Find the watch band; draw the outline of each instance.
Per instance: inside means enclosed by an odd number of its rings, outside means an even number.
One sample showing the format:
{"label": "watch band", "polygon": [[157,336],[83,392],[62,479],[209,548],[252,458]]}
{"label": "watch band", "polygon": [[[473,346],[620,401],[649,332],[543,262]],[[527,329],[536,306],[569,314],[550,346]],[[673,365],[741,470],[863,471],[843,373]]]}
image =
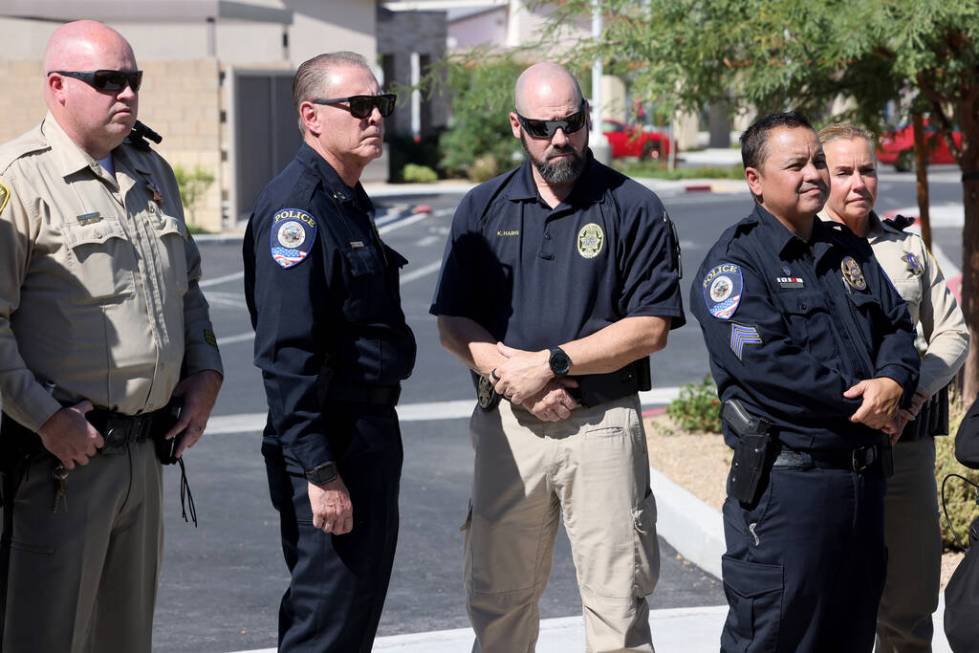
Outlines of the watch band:
{"label": "watch band", "polygon": [[339,477],[336,465],[333,461],[318,466],[310,470],[305,470],[305,476],[308,481],[316,485],[325,485],[335,480]]}

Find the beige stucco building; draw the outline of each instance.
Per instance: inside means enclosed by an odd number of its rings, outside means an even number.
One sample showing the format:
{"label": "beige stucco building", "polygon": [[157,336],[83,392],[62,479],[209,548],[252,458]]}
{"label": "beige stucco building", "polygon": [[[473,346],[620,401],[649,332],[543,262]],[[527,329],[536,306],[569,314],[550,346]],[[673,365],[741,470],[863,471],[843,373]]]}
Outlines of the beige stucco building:
{"label": "beige stucco building", "polygon": [[[140,67],[145,71],[140,98],[140,119],[165,137],[157,149],[174,165],[190,170],[199,166],[216,178],[194,212],[194,221],[207,231],[218,231],[246,217],[252,201],[265,182],[291,158],[300,140],[289,100],[292,74],[299,63],[323,51],[350,50],[377,61],[376,24],[377,0],[109,0],[5,0],[0,6],[0,39],[5,45],[0,65],[0,143],[36,126],[45,111],[42,99],[43,72],[41,61],[46,41],[60,23],[80,18],[98,19],[116,28],[132,43]],[[378,161],[367,171],[366,178],[387,178],[386,161]]]}

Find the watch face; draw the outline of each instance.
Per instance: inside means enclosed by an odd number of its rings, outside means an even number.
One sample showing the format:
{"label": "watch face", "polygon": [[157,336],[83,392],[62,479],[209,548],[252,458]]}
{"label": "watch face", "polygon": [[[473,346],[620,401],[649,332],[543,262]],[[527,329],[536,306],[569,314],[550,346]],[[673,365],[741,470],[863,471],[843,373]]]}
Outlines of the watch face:
{"label": "watch face", "polygon": [[558,347],[551,350],[549,362],[552,371],[557,375],[564,375],[568,373],[571,363],[570,359],[566,353]]}

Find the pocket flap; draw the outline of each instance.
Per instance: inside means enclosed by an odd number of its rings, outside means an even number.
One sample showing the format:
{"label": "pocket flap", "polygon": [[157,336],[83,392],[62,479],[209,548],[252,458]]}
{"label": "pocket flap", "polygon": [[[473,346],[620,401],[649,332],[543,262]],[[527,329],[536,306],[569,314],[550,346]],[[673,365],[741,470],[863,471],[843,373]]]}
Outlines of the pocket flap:
{"label": "pocket flap", "polygon": [[741,596],[746,597],[755,597],[771,592],[782,591],[783,585],[783,565],[744,561],[724,555],[722,559],[722,576],[724,584]]}
{"label": "pocket flap", "polygon": [[169,235],[178,235],[182,238],[186,238],[186,225],[175,217],[167,215],[160,215],[161,221],[157,226],[157,229],[161,237]]}
{"label": "pocket flap", "polygon": [[372,247],[368,246],[361,246],[359,247],[347,247],[343,251],[351,272],[352,276],[363,276],[375,274],[379,272],[379,267]]}
{"label": "pocket flap", "polygon": [[88,225],[73,224],[67,225],[65,230],[66,240],[70,247],[74,248],[86,244],[101,244],[113,238],[126,239],[126,233],[122,226],[117,220],[109,219],[104,219]]}

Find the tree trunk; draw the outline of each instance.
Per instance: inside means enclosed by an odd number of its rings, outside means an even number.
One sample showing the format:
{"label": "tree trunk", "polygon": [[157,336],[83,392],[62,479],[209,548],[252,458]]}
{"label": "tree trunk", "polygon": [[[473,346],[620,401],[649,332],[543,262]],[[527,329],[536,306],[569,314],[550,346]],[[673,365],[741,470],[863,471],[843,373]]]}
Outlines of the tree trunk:
{"label": "tree trunk", "polygon": [[965,407],[970,406],[979,392],[979,322],[979,302],[976,295],[979,290],[979,120],[970,114],[960,117],[962,133],[962,150],[959,163],[963,174],[963,191],[964,223],[962,235],[962,279],[961,292],[962,308],[971,337],[971,346],[965,366],[962,400]]}
{"label": "tree trunk", "polygon": [[915,111],[912,115],[913,126],[916,182],[916,192],[919,211],[919,222],[922,238],[926,247],[930,252],[932,243],[930,223],[930,208],[929,191],[927,178],[928,156],[928,149],[925,139],[922,113]]}

